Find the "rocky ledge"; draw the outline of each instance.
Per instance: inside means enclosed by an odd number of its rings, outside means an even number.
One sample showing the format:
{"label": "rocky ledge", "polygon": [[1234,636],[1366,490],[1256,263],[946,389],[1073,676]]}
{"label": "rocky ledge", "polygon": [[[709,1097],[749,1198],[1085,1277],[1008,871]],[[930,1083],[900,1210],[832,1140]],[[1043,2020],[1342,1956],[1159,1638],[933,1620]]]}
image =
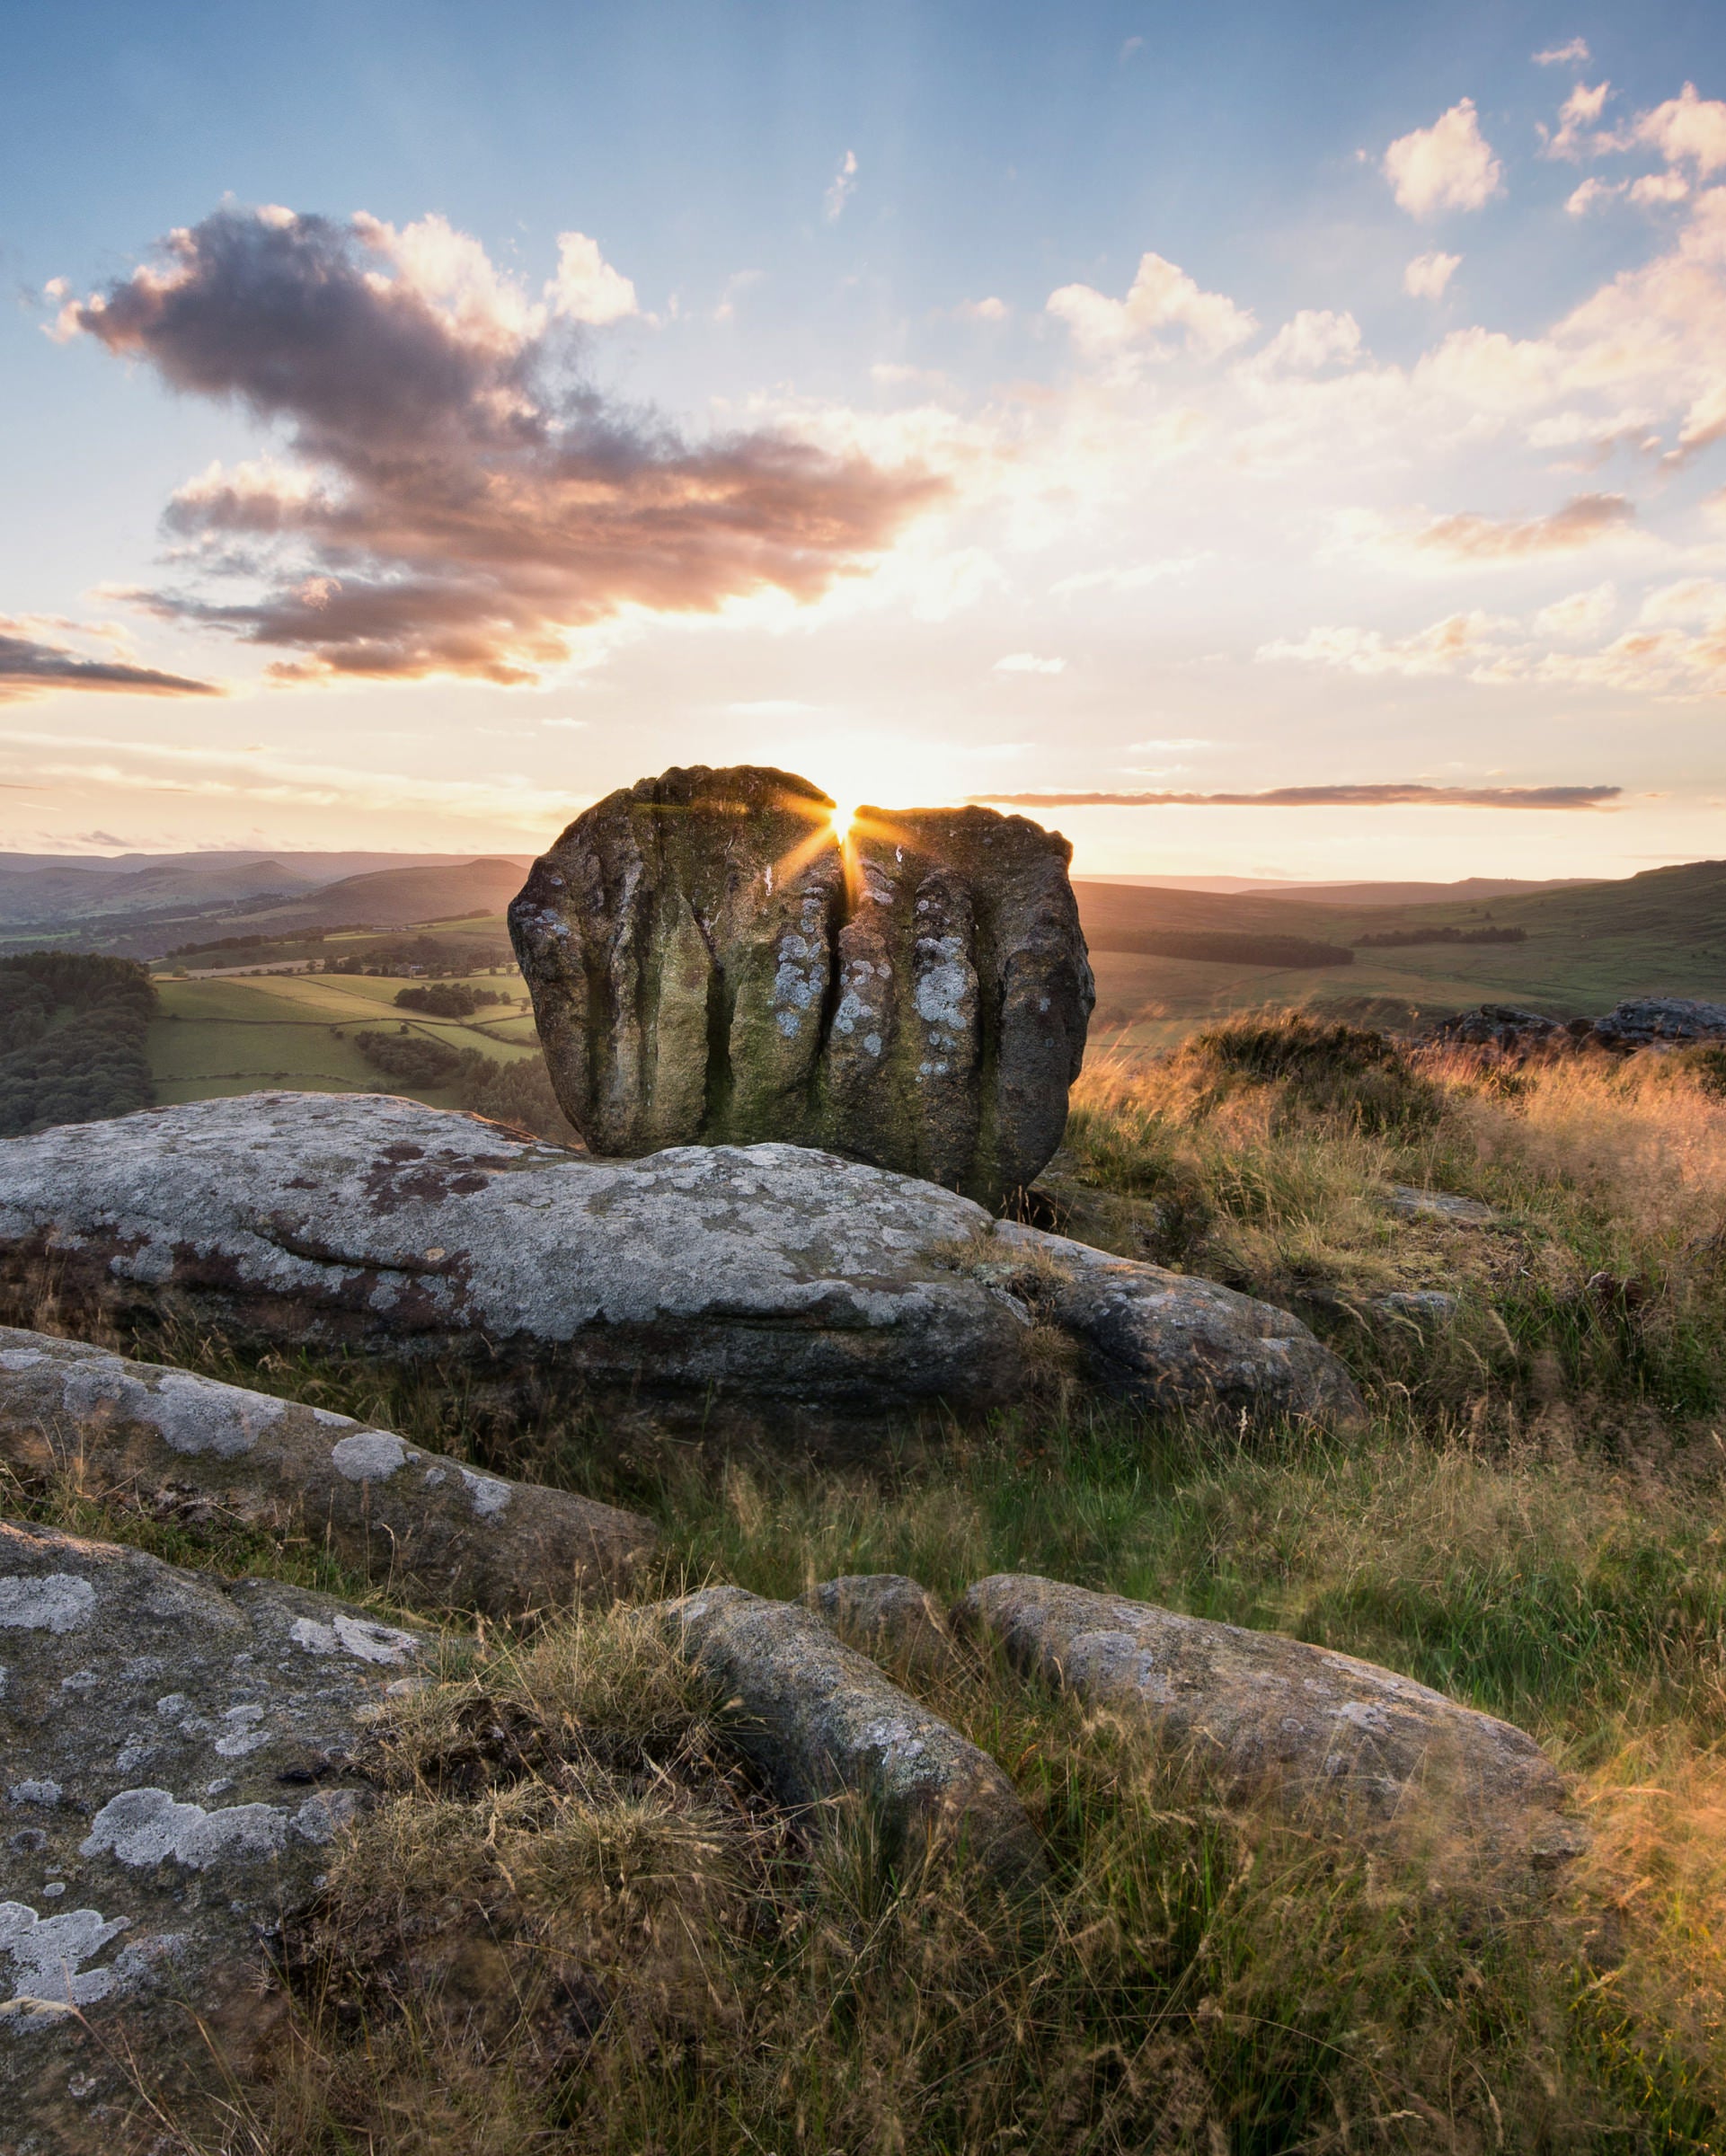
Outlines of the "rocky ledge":
{"label": "rocky ledge", "polygon": [[0,1144],[0,1288],[15,1316],[51,1296],[63,1321],[88,1330],[99,1318],[131,1329],[173,1315],[247,1339],[419,1363],[458,1357],[517,1396],[585,1396],[713,1427],[731,1421],[810,1431],[937,1403],[961,1414],[1017,1401],[1053,1362],[1096,1396],[1226,1418],[1352,1422],[1362,1408],[1341,1364],[1288,1312],[1208,1282],[1111,1257],[1054,1235],[996,1224],[980,1206],[938,1186],[791,1144],[676,1148],[633,1162],[606,1161],[523,1139],[478,1118],[382,1096],[267,1093],[142,1112],[112,1123],[58,1127]]}
{"label": "rocky ledge", "polygon": [[[257,1580],[225,1585],[134,1551],[0,1522],[0,2130],[28,2117],[41,2152],[104,2148],[103,2119],[143,2086],[164,2096],[199,2066],[198,2022],[231,2071],[243,2072],[281,2010],[259,1984],[284,1909],[309,1897],[331,1842],[364,1792],[346,1771],[364,1714],[432,1662],[433,1635],[385,1623],[322,1595]],[[123,2015],[126,2043],[105,2041],[104,2025]]]}
{"label": "rocky ledge", "polygon": [[29,1481],[72,1473],[84,1493],[119,1497],[155,1515],[198,1524],[216,1513],[276,1535],[305,1535],[329,1547],[350,1572],[425,1602],[516,1620],[584,1599],[604,1602],[629,1586],[657,1544],[649,1520],[569,1493],[485,1472],[336,1413],[35,1332],[0,1329],[0,1459]]}

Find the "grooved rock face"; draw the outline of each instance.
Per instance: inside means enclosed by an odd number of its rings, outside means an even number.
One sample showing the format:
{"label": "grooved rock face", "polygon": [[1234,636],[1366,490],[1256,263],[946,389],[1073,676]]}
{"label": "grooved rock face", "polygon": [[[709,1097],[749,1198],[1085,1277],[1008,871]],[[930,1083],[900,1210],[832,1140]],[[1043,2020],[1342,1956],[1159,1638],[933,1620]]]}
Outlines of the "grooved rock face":
{"label": "grooved rock face", "polygon": [[597,1153],[629,1157],[674,1144],[783,1141],[821,1146],[955,1188],[988,1204],[1033,1179],[1058,1146],[1093,1001],[1093,987],[1067,871],[1068,844],[1025,819],[983,810],[859,810],[843,849],[831,826],[832,802],[805,781],[774,770],[675,770],[606,798],[574,821],[535,867],[510,911],[510,929],[560,1102]]}
{"label": "grooved rock face", "polygon": [[280,2010],[260,1984],[284,1911],[310,1897],[339,1826],[367,1792],[345,1763],[366,1711],[436,1661],[436,1642],[323,1595],[261,1579],[225,1584],[130,1550],[0,1521],[0,2148],[25,2119],[36,2136],[16,2145],[70,2152],[116,2148],[115,2122],[132,2097],[128,2056],[141,2086],[168,2096],[206,2061],[190,2033],[190,2006],[233,2070],[241,2072]]}

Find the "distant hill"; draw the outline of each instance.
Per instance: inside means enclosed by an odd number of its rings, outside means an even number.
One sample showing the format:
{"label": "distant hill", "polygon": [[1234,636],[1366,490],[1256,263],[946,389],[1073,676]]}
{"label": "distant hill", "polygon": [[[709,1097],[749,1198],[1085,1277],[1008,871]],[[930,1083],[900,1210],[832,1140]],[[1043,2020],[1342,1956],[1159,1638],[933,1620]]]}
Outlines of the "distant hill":
{"label": "distant hill", "polygon": [[0,855],[0,941],[13,949],[52,942],[147,959],[186,942],[269,922],[269,932],[363,921],[388,929],[482,907],[494,912],[520,885],[532,856],[344,853],[278,853],[234,852],[111,857]]}
{"label": "distant hill", "polygon": [[342,879],[280,906],[247,908],[243,924],[265,935],[285,935],[297,929],[363,923],[381,928],[398,928],[477,911],[500,913],[523,885],[525,864],[505,857],[485,857],[452,865],[394,868]]}
{"label": "distant hill", "polygon": [[1251,895],[1336,906],[1395,906],[1466,903],[1573,887],[1591,881],[1588,878],[1535,880],[1472,878],[1451,883],[1404,882],[1310,883],[1291,879],[1129,875],[1119,877],[1074,879],[1130,888],[1148,888],[1221,895]]}

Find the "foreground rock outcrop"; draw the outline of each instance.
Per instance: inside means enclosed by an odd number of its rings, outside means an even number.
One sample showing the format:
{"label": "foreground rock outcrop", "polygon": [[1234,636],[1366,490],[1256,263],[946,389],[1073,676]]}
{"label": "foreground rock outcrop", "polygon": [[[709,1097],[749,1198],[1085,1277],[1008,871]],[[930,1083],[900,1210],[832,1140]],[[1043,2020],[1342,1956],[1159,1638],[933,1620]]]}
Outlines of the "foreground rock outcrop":
{"label": "foreground rock outcrop", "polygon": [[963,1665],[944,1612],[934,1595],[918,1581],[899,1574],[843,1575],[817,1584],[801,1596],[801,1603],[849,1645],[878,1662],[900,1666],[934,1678],[952,1674]]}
{"label": "foreground rock outcrop", "polygon": [[[284,1913],[309,1896],[330,1843],[360,1792],[343,1770],[366,1710],[418,1675],[432,1657],[428,1634],[385,1624],[324,1595],[253,1579],[226,1586],[134,1551],[0,1522],[0,2128],[24,2146],[57,2152],[112,2150],[115,2113],[143,2088],[161,2097],[210,2063],[197,2024],[241,2073],[273,2024],[258,1984]],[[108,2040],[123,2013],[124,2042]]]}
{"label": "foreground rock outcrop", "polygon": [[965,1630],[1000,1641],[1013,1664],[1100,1707],[1143,1722],[1243,1796],[1271,1796],[1315,1825],[1368,1835],[1394,1828],[1447,1877],[1542,1868],[1578,1853],[1581,1831],[1563,1816],[1564,1784],[1538,1745],[1526,1733],[1382,1667],[1281,1636],[1203,1620],[1034,1576],[999,1574],[971,1586],[955,1614]]}
{"label": "foreground rock outcrop", "polygon": [[1093,1003],[1093,986],[1067,870],[1071,846],[1028,820],[980,808],[859,811],[843,848],[832,825],[833,802],[805,781],[772,769],[694,767],[643,781],[585,810],[535,866],[509,917],[554,1086],[565,1113],[598,1153],[630,1156],[682,1144],[782,1141],[822,1147],[960,1189],[990,1206],[1034,1178],[1058,1145]]}
{"label": "foreground rock outcrop", "polygon": [[334,1413],[35,1332],[0,1329],[0,1459],[30,1478],[71,1470],[85,1490],[134,1497],[152,1511],[191,1515],[211,1506],[275,1533],[298,1533],[326,1542],[349,1568],[417,1598],[510,1618],[563,1606],[580,1597],[605,1600],[627,1586],[657,1542],[651,1522],[570,1493],[488,1474]]}
{"label": "foreground rock outcrop", "polygon": [[662,1620],[684,1653],[730,1695],[733,1738],[751,1752],[782,1800],[804,1806],[846,1792],[865,1795],[877,1809],[891,1853],[902,1859],[956,1854],[1007,1884],[1031,1884],[1044,1874],[1041,1846],[1010,1780],[996,1763],[889,1681],[873,1661],[838,1640],[819,1619],[801,1608],[721,1585],[661,1606]]}
{"label": "foreground rock outcrop", "polygon": [[151,1110],[98,1127],[62,1127],[0,1144],[0,1290],[18,1314],[49,1294],[69,1322],[144,1325],[170,1313],[252,1339],[417,1362],[460,1357],[474,1384],[520,1400],[576,1393],[717,1427],[728,1418],[814,1430],[939,1401],[962,1412],[1013,1401],[1044,1372],[1051,1339],[1086,1388],[1138,1404],[1250,1417],[1352,1420],[1361,1406],[1345,1370],[1294,1317],[1242,1294],[1026,1229],[997,1226],[979,1206],[935,1186],[792,1145],[679,1148],[634,1162],[607,1162],[520,1139],[477,1118],[385,1097],[270,1093]]}

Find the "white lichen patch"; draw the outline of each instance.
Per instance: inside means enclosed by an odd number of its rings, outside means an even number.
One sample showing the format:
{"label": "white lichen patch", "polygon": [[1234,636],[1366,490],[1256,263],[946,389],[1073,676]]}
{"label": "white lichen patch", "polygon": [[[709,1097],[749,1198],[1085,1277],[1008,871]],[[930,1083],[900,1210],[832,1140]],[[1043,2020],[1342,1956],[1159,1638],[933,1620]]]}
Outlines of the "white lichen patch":
{"label": "white lichen patch", "polygon": [[405,1463],[412,1454],[402,1438],[389,1432],[363,1428],[339,1441],[332,1449],[331,1459],[339,1472],[350,1481],[385,1480]]}
{"label": "white lichen patch", "polygon": [[510,1484],[500,1479],[482,1474],[463,1467],[459,1471],[475,1515],[482,1519],[493,1519],[502,1513],[509,1504],[512,1494]]}
{"label": "white lichen patch", "polygon": [[93,1909],[69,1910],[46,1918],[24,1904],[0,1901],[0,1953],[11,1957],[11,1997],[0,2005],[0,2027],[15,2018],[34,2019],[44,2006],[82,2007],[97,2002],[111,1994],[120,1979],[113,1968],[84,1971],[82,1966],[130,1926],[128,1918],[104,1919]]}
{"label": "white lichen patch", "polygon": [[418,1652],[419,1642],[410,1634],[371,1621],[338,1613],[328,1626],[306,1616],[295,1619],[289,1635],[294,1644],[316,1656],[331,1656],[345,1653],[358,1660],[376,1666],[395,1666],[411,1659]]}
{"label": "white lichen patch", "polygon": [[277,1807],[254,1802],[208,1812],[198,1804],[178,1802],[167,1789],[147,1787],[122,1791],[97,1811],[79,1853],[88,1858],[111,1853],[120,1862],[131,1868],[153,1867],[169,1859],[197,1871],[222,1862],[258,1862],[279,1855],[287,1839],[288,1813]]}
{"label": "white lichen patch", "polygon": [[57,1573],[36,1577],[0,1576],[0,1627],[27,1630],[43,1630],[63,1635],[88,1623],[95,1605],[95,1592],[88,1581],[69,1574]]}

